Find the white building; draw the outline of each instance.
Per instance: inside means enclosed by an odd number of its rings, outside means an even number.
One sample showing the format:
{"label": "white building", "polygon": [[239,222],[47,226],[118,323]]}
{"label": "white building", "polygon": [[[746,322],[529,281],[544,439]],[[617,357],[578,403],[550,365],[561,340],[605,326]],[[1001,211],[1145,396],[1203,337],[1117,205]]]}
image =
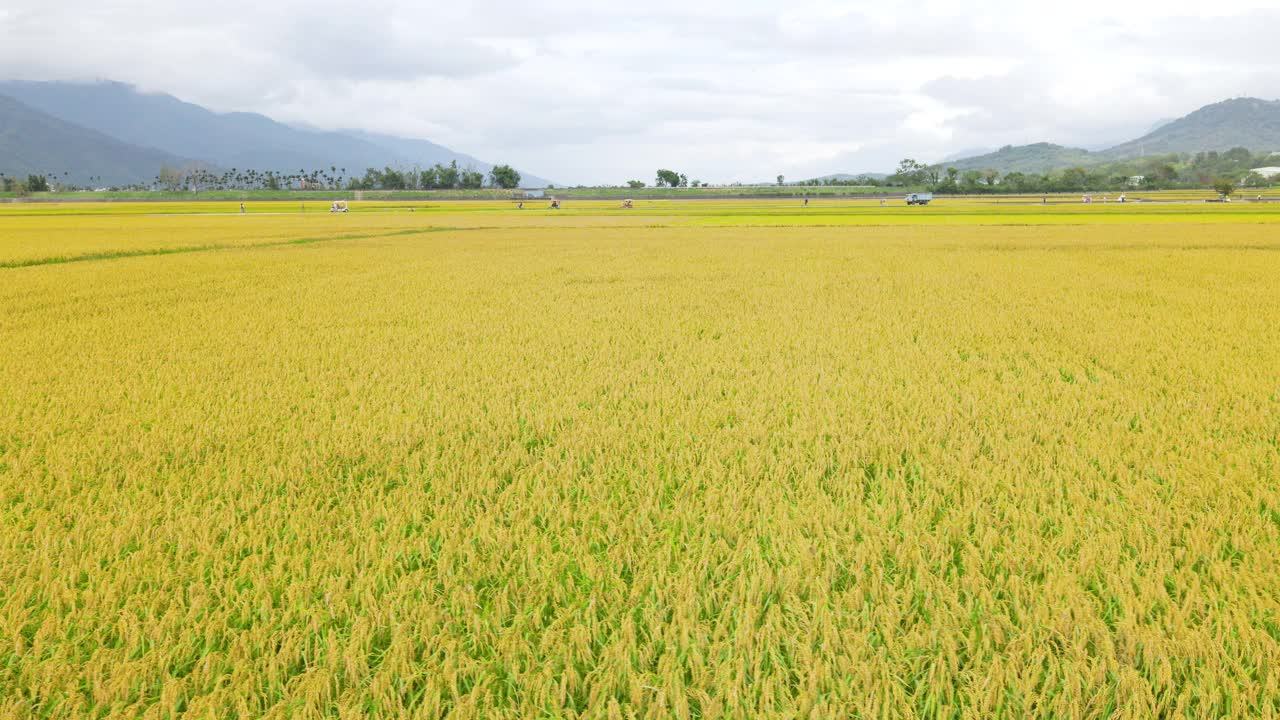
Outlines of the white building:
{"label": "white building", "polygon": [[1263,177],[1269,180],[1275,178],[1276,176],[1280,176],[1280,167],[1264,167],[1252,169],[1250,172]]}

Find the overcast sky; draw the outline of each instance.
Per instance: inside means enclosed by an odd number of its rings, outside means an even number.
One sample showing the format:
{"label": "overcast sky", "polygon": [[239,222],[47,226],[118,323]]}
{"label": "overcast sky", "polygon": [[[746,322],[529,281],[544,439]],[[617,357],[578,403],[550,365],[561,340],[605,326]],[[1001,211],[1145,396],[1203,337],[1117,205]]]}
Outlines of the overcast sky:
{"label": "overcast sky", "polygon": [[473,2],[226,0],[215,3],[126,0],[5,0],[0,6],[0,76],[25,79],[114,79],[221,110],[258,111],[280,120],[326,128],[355,127],[424,138],[493,162],[507,162],[562,183],[619,183],[632,178],[652,181],[655,168],[668,167],[709,182],[759,181],[783,174],[795,180],[830,172],[889,171],[904,156],[932,162],[957,151],[1047,140],[1093,148],[1139,136],[1158,120],[1182,115],[1204,104],[1235,96],[1280,97],[1279,13],[1274,0],[1234,0],[1228,4],[1191,0],[1076,0],[1042,3],[1023,0],[837,2],[825,0],[646,0],[628,5],[601,0],[557,0],[553,3]]}

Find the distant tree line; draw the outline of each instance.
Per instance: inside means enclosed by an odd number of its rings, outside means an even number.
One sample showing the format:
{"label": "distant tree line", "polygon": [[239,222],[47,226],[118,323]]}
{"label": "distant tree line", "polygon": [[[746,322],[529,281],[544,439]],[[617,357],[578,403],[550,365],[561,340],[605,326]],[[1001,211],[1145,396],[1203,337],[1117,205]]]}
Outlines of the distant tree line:
{"label": "distant tree line", "polygon": [[1211,151],[1192,154],[1167,154],[1087,166],[1071,167],[1046,173],[1001,172],[994,169],[960,171],[954,167],[921,164],[912,159],[903,160],[895,172],[879,184],[890,186],[926,187],[939,194],[984,194],[988,193],[1033,194],[1042,193],[1215,188],[1226,195],[1239,189],[1271,187],[1274,181],[1251,172],[1255,168],[1280,165],[1280,154],[1266,153],[1255,154],[1244,148],[1235,148],[1224,152]]}
{"label": "distant tree line", "polygon": [[[906,158],[889,177],[865,176],[812,179],[792,185],[898,187],[924,188],[940,194],[1022,194],[1213,188],[1227,195],[1234,190],[1271,187],[1280,177],[1268,179],[1250,171],[1255,168],[1280,165],[1280,153],[1254,153],[1239,147],[1223,152],[1211,151],[1192,154],[1168,154],[1093,165],[1071,167],[1044,173],[1002,172],[995,169],[963,170],[938,164],[930,165]],[[472,190],[486,187],[512,189],[520,187],[521,174],[509,165],[496,165],[486,174],[453,161],[446,165],[439,163],[427,168],[367,168],[361,176],[348,176],[347,169],[334,166],[325,169],[290,172],[247,169],[215,170],[195,163],[181,168],[163,167],[150,183],[108,188],[112,190],[157,190],[199,192],[210,190]],[[30,174],[24,179],[0,174],[0,191],[13,194],[82,189],[69,182],[64,171],[59,179],[57,173]],[[678,171],[657,169],[654,186],[660,188],[711,187]],[[642,180],[629,180],[625,186],[636,190],[647,186]],[[90,189],[101,185],[100,178],[90,177]],[[777,175],[777,185],[787,185],[784,175]]]}
{"label": "distant tree line", "polygon": [[[454,160],[448,165],[438,164],[426,169],[370,168],[360,177],[348,177],[346,168],[332,166],[326,169],[291,172],[232,168],[228,170],[217,170],[195,163],[179,168],[164,165],[151,182],[109,187],[110,190],[159,190],[197,193],[209,190],[429,190],[496,188],[511,189],[520,187],[521,174],[509,165],[499,165],[492,168],[487,175],[470,167],[460,168]],[[91,177],[87,189],[67,181],[68,172],[58,181],[55,173],[28,176],[26,181],[0,174],[0,192],[20,194],[57,190],[96,189],[102,185],[99,178]]]}
{"label": "distant tree line", "polygon": [[447,165],[438,163],[429,168],[420,170],[404,170],[388,167],[380,171],[374,168],[367,169],[363,177],[351,179],[347,188],[354,190],[424,190],[479,189],[486,186],[505,189],[519,188],[521,174],[509,165],[494,166],[487,175],[470,167],[459,168],[456,160]]}
{"label": "distant tree line", "polygon": [[346,168],[331,167],[326,170],[311,171],[301,170],[295,173],[234,169],[218,174],[197,167],[180,170],[163,168],[155,184],[165,189],[198,191],[206,189],[231,190],[239,189],[298,190],[425,190],[479,189],[485,186],[508,189],[520,187],[521,175],[509,165],[497,165],[487,175],[470,167],[460,168],[455,160],[448,165],[438,163],[427,169],[369,168],[359,177],[348,177]]}
{"label": "distant tree line", "polygon": [[0,192],[12,193],[21,196],[34,192],[46,192],[50,190],[50,184],[45,175],[29,174],[25,181],[18,178],[10,177],[0,172]]}

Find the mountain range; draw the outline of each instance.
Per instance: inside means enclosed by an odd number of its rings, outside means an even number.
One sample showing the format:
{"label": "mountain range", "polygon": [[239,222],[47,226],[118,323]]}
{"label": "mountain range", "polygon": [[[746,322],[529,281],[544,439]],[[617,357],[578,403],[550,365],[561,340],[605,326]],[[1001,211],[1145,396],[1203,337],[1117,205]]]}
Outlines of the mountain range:
{"label": "mountain range", "polygon": [[[404,169],[454,162],[486,173],[493,165],[429,141],[354,130],[325,131],[288,125],[256,113],[218,113],[166,94],[142,93],[132,86],[115,82],[84,83],[0,81],[0,172],[12,176],[46,174],[76,185],[122,185],[150,183],[162,166],[204,165],[212,168],[284,172],[343,168],[348,176],[358,176],[367,168],[395,167]],[[1280,101],[1238,98],[1208,105],[1176,120],[1162,120],[1142,137],[1096,151],[1044,142],[948,156],[940,165],[962,170],[1039,173],[1076,166],[1085,167],[1155,155],[1247,148],[1253,152],[1280,151]],[[546,179],[521,171],[524,187],[548,186]],[[834,175],[826,177],[843,180],[853,176]]]}
{"label": "mountain range", "polygon": [[[190,160],[157,149],[133,145],[99,132],[75,125],[25,105],[9,97],[0,95],[0,173],[13,177],[47,174],[81,185],[95,183],[126,184],[151,179],[163,165],[180,167]],[[74,172],[60,170],[73,167]]]}
{"label": "mountain range", "polygon": [[[149,182],[163,165],[181,166],[193,162],[224,169],[288,172],[345,167],[348,176],[362,174],[365,168],[429,166],[454,162],[486,173],[493,165],[428,141],[355,131],[322,131],[289,126],[257,113],[217,113],[169,95],[142,93],[130,85],[114,82],[83,83],[0,81],[0,171],[13,175],[44,172],[77,184],[123,185]],[[533,188],[548,185],[547,180],[522,171],[522,185]]]}
{"label": "mountain range", "polygon": [[963,171],[993,169],[1003,172],[1043,173],[1068,167],[1097,165],[1154,155],[1228,150],[1235,147],[1243,147],[1254,152],[1280,151],[1280,101],[1269,101],[1253,98],[1236,98],[1205,106],[1179,119],[1159,121],[1145,136],[1098,151],[1093,151],[1047,143],[1005,147],[990,153],[944,161],[941,165]]}

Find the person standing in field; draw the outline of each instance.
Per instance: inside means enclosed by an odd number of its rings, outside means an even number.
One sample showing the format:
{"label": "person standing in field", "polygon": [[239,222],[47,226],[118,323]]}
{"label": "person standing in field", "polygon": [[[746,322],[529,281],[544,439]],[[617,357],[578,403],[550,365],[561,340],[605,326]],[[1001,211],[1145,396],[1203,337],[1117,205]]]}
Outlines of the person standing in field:
{"label": "person standing in field", "polygon": [[244,203],[240,203],[240,210],[241,214],[245,214],[245,207]]}
{"label": "person standing in field", "polygon": [[809,198],[805,197],[803,203],[803,207],[808,207],[809,205]]}

